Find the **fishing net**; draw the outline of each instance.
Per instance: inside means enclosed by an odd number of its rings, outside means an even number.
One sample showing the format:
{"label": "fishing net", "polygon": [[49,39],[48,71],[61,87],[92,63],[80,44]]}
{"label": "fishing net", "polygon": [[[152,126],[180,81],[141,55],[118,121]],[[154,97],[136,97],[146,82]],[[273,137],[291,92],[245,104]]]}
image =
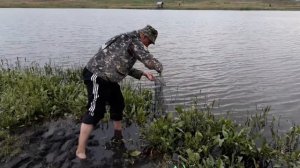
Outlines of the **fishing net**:
{"label": "fishing net", "polygon": [[166,84],[164,79],[162,75],[160,73],[160,75],[155,77],[154,86],[154,101],[153,110],[154,114],[159,115],[164,115],[166,112],[167,107],[166,106],[164,94],[164,87],[166,87]]}

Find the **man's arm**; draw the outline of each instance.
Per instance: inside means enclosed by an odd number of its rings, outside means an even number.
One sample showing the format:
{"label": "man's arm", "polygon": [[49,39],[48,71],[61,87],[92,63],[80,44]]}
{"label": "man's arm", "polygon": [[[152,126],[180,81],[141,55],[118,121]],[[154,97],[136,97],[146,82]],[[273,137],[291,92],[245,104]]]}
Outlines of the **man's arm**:
{"label": "man's arm", "polygon": [[148,68],[152,70],[153,69],[160,73],[162,72],[163,68],[162,64],[156,59],[153,56],[144,45],[140,42],[133,42],[133,45],[131,47],[132,52],[134,56]]}
{"label": "man's arm", "polygon": [[140,70],[133,68],[129,71],[128,75],[129,75],[137,79],[141,79],[142,75],[143,77],[144,72]]}
{"label": "man's arm", "polygon": [[140,70],[133,68],[129,71],[129,74],[127,74],[135,78],[140,80],[142,76],[144,76],[151,81],[154,81],[155,79],[154,75],[152,73],[148,72],[144,72]]}

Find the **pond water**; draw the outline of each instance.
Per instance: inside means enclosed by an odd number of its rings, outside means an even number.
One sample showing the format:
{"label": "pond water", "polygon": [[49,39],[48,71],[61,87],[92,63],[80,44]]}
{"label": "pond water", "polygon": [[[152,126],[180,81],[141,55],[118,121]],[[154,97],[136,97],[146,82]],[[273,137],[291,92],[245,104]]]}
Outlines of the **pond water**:
{"label": "pond water", "polygon": [[[97,52],[101,44],[111,37],[117,34],[142,28],[149,23],[159,31],[159,35],[155,45],[149,47],[149,51],[164,64],[163,76],[166,83],[164,94],[167,104],[171,109],[176,104],[189,105],[197,98],[207,103],[217,100],[216,113],[225,113],[230,110],[236,117],[244,117],[250,112],[266,106],[271,106],[271,114],[291,122],[300,123],[300,32],[300,12],[296,11],[240,11],[172,10],[131,10],[109,9],[0,9],[0,59],[7,61],[12,65],[18,59],[22,62],[36,62],[42,65],[51,62],[56,65],[65,67],[76,66],[84,66],[89,59]],[[147,86],[154,86],[153,82],[142,80]],[[136,67],[146,70],[142,64],[137,63]]]}

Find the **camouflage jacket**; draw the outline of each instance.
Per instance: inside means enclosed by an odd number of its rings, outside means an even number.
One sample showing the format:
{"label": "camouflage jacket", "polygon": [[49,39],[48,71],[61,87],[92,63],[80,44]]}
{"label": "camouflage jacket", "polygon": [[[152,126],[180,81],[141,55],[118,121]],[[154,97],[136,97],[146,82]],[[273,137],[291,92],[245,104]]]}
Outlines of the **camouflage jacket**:
{"label": "camouflage jacket", "polygon": [[148,68],[155,70],[160,73],[163,69],[162,64],[156,59],[149,52],[140,39],[139,32],[134,30],[133,32],[121,34],[114,37],[108,41],[99,49],[98,53],[91,58],[87,64],[86,67],[89,71],[105,80],[112,82],[119,82],[128,75],[129,75],[135,78],[140,79],[143,74],[143,72],[132,67],[138,59],[142,63]]}

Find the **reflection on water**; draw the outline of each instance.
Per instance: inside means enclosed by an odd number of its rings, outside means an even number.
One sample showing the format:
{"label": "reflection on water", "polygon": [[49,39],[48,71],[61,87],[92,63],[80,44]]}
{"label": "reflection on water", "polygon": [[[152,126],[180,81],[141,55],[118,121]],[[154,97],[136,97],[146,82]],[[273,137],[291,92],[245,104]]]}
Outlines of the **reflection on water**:
{"label": "reflection on water", "polygon": [[[34,61],[43,64],[50,61],[61,66],[82,66],[95,54],[102,43],[116,34],[141,28],[148,24],[158,29],[159,33],[156,45],[148,48],[164,65],[163,75],[166,83],[163,93],[169,108],[176,104],[190,104],[195,97],[200,98],[205,101],[210,102],[214,100],[218,100],[217,112],[232,111],[242,117],[248,110],[253,112],[256,108],[271,105],[271,113],[283,116],[284,119],[290,119],[296,122],[300,121],[300,67],[300,46],[300,12],[296,11],[183,11],[153,10],[77,9],[0,9],[0,58],[14,62],[17,57],[26,58],[28,62]],[[147,85],[154,86],[154,84],[143,79],[142,81]],[[142,64],[136,64],[138,68],[145,69]]]}

